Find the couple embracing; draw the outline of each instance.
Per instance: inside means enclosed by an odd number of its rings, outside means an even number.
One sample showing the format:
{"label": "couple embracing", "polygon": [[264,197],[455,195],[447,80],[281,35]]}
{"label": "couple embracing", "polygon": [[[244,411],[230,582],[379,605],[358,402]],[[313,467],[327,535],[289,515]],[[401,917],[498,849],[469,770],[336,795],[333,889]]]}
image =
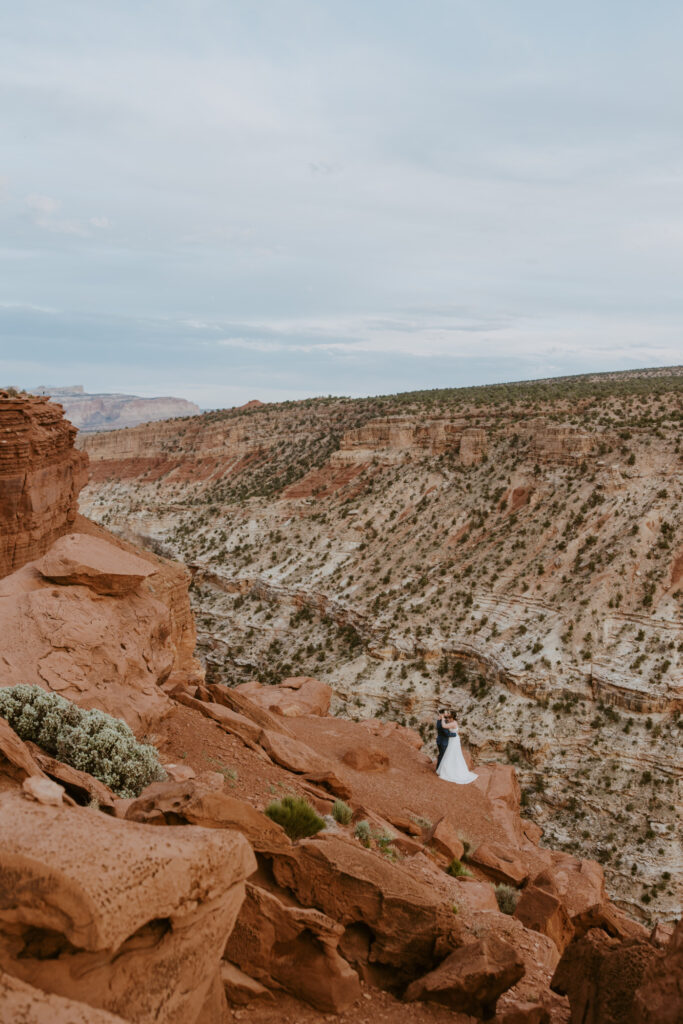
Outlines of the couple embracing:
{"label": "couple embracing", "polygon": [[441,708],[438,712],[436,741],[438,750],[438,756],[436,766],[436,771],[440,778],[447,781],[462,785],[470,783],[476,780],[478,776],[469,770],[462,752],[457,723],[454,715],[446,709]]}

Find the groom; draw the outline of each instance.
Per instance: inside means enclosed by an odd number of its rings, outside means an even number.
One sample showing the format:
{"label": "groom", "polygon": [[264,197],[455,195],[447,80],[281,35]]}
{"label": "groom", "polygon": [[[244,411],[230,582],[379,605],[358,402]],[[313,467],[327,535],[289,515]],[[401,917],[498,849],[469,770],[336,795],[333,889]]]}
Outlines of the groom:
{"label": "groom", "polygon": [[437,771],[447,748],[450,736],[450,732],[446,728],[444,724],[447,713],[446,708],[439,708],[436,726],[436,739],[438,754],[436,766]]}

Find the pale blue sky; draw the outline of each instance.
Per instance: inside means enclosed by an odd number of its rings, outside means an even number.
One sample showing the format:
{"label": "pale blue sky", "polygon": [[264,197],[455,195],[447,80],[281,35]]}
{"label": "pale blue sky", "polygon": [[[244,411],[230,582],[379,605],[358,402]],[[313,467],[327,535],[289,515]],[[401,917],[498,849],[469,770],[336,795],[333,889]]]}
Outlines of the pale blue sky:
{"label": "pale blue sky", "polygon": [[87,389],[179,394],[205,407],[327,393],[363,394],[679,362],[683,360],[683,9],[679,3],[423,0],[287,0],[23,0],[0,13],[0,384],[83,383]]}

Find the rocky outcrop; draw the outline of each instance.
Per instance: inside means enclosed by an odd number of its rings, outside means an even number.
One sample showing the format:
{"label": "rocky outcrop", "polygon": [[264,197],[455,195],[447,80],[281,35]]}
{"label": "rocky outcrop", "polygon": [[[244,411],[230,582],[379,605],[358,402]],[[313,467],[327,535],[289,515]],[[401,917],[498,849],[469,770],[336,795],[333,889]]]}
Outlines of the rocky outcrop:
{"label": "rocky outcrop", "polygon": [[41,556],[55,540],[71,528],[77,513],[77,497],[87,478],[87,456],[74,449],[76,429],[63,418],[61,407],[49,403],[46,399],[0,391],[0,578]]}
{"label": "rocky outcrop", "polygon": [[459,460],[465,467],[480,462],[487,445],[487,434],[483,428],[469,425],[466,418],[443,418],[423,419],[412,416],[390,416],[370,421],[359,428],[348,432],[341,440],[339,450],[331,456],[332,466],[342,466],[349,463],[370,462],[374,459],[385,465],[396,465],[412,459],[449,453],[459,454]]}
{"label": "rocky outcrop", "polygon": [[168,610],[170,630],[167,642],[173,654],[172,682],[201,682],[204,677],[204,671],[195,656],[196,636],[195,621],[191,610],[188,591],[191,581],[191,574],[185,565],[156,555],[150,551],[142,550],[116,536],[79,514],[74,522],[77,533],[98,538],[117,548],[121,552],[146,561],[154,568],[142,586],[142,590],[165,606]]}
{"label": "rocky outcrop", "polygon": [[70,534],[59,539],[36,565],[37,572],[46,580],[64,586],[85,586],[97,594],[112,596],[121,596],[129,594],[138,588],[143,581],[157,571],[150,562],[118,549],[108,542],[79,534]]}
{"label": "rocky outcrop", "polygon": [[346,947],[354,936],[367,935],[367,945],[355,954],[361,962],[390,970],[395,981],[409,981],[435,967],[459,942],[459,929],[455,917],[447,911],[438,894],[415,880],[408,869],[385,861],[354,843],[330,835],[323,838],[303,841],[289,851],[276,854],[272,860],[273,873],[278,884],[290,890],[304,906],[316,907],[344,926],[349,934],[342,942],[342,948]]}
{"label": "rocky outcrop", "polygon": [[313,677],[305,676],[285,678],[280,684],[273,686],[264,686],[255,681],[235,686],[235,691],[244,694],[257,705],[285,717],[298,717],[312,714],[324,716],[328,713],[332,694],[331,688]]}
{"label": "rocky outcrop", "polygon": [[[630,940],[624,943],[596,928],[567,947],[552,979],[552,988],[557,992],[568,995],[572,1013],[572,1024],[622,1024],[634,1021],[634,998],[650,968],[654,969],[662,955],[647,941]],[[663,1022],[667,1018],[654,1018]]]}
{"label": "rocky outcrop", "polygon": [[508,942],[495,936],[488,936],[482,940],[471,941],[451,954],[433,971],[411,984],[405,994],[406,999],[436,1002],[445,1005],[454,1010],[485,1018],[493,1017],[499,996],[521,979],[524,973],[524,965],[521,957]]}
{"label": "rocky outcrop", "polygon": [[256,850],[263,851],[288,847],[292,844],[280,827],[259,810],[225,792],[225,779],[218,773],[207,773],[199,778],[178,782],[167,782],[155,783],[147,787],[143,795],[130,803],[125,814],[127,820],[156,825],[175,825],[192,824],[211,829],[228,829],[239,832],[246,837]]}
{"label": "rocky outcrop", "polygon": [[220,956],[243,899],[245,878],[256,865],[247,841],[236,833],[186,828],[167,833],[129,822],[122,822],[85,808],[47,805],[28,800],[14,790],[0,794],[0,829],[4,838],[0,852],[0,968],[21,981],[48,993],[147,1024],[196,1024],[221,1020]]}
{"label": "rocky outcrop", "polygon": [[35,394],[49,396],[61,404],[68,419],[83,433],[129,428],[147,422],[197,415],[201,411],[196,404],[185,399],[172,397],[157,397],[149,398],[123,394],[88,394],[80,384],[69,387],[51,387],[41,386],[34,389]]}
{"label": "rocky outcrop", "polygon": [[[169,677],[174,665],[174,652],[169,644],[170,622],[168,608],[139,586],[121,597],[107,597],[83,583],[58,584],[41,573],[41,561],[27,565],[0,582],[0,632],[3,638],[1,686],[32,683],[58,693],[85,708],[97,708],[126,721],[138,733],[145,731],[173,706],[158,685]],[[93,554],[93,539],[80,535],[69,542],[70,558],[79,565],[79,578],[94,580],[96,587],[101,585],[100,567],[116,559],[118,549],[99,541]],[[48,569],[57,563],[48,557]]]}
{"label": "rocky outcrop", "polygon": [[683,1017],[683,921],[679,921],[673,934],[661,957],[652,960],[644,973],[640,986],[635,994],[633,1004],[633,1024],[679,1024]]}
{"label": "rocky outcrop", "polygon": [[526,428],[529,436],[531,457],[543,461],[568,464],[579,461],[592,452],[596,442],[596,436],[589,431],[568,425],[551,423],[542,417],[530,422]]}
{"label": "rocky outcrop", "polygon": [[123,1018],[70,999],[48,994],[0,970],[0,1008],[3,1020],[17,1024],[126,1024]]}
{"label": "rocky outcrop", "polygon": [[286,905],[274,894],[259,886],[248,883],[246,897],[225,950],[225,956],[250,976],[271,987],[279,987],[324,1012],[340,1013],[360,996],[359,976],[337,950],[345,929],[334,920],[315,909]]}

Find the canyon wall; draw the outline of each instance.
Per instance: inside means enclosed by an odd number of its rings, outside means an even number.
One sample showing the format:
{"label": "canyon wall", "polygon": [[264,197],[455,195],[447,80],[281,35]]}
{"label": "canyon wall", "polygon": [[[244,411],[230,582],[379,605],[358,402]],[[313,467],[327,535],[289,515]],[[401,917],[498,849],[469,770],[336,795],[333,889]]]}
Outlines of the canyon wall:
{"label": "canyon wall", "polygon": [[17,396],[7,391],[0,391],[0,577],[43,554],[54,540],[70,529],[76,517],[78,495],[87,480],[87,456],[74,448],[76,429],[63,418],[61,408],[42,397]]}
{"label": "canyon wall", "polygon": [[200,410],[195,403],[177,397],[143,397],[121,394],[86,394],[82,386],[52,388],[42,386],[35,389],[35,394],[49,396],[62,405],[67,418],[82,432],[95,432],[126,428],[153,421],[196,415]]}

